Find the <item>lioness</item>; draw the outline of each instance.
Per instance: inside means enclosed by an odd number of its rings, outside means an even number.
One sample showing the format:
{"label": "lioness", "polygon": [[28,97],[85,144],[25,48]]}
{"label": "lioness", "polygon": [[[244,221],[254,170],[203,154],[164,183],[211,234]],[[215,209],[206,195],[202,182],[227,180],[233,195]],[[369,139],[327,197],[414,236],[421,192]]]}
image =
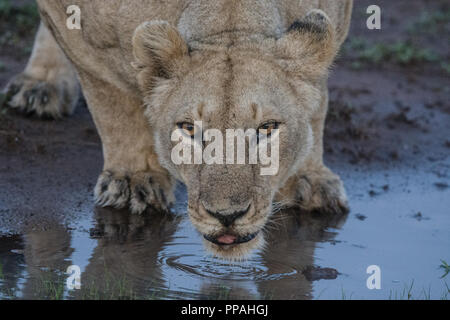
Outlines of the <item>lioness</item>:
{"label": "lioness", "polygon": [[[122,208],[128,206],[133,213],[141,213],[149,206],[167,210],[174,200],[174,180],[180,180],[187,186],[189,215],[193,224],[204,237],[206,246],[215,254],[228,258],[241,258],[264,243],[262,232],[270,215],[281,205],[296,205],[303,209],[342,212],[348,208],[342,181],[323,164],[323,129],[328,106],[327,80],[328,70],[348,32],[353,0],[140,0],[130,1],[108,0],[38,0],[42,21],[31,58],[25,71],[10,82],[7,88],[10,106],[28,112],[57,117],[72,113],[78,97],[78,78],[102,141],[105,166],[95,188],[95,195],[98,205]],[[175,165],[171,160],[171,132],[178,127],[194,130],[193,122],[201,119],[205,128],[214,128],[224,131],[231,128],[278,129],[280,142],[280,167],[276,176],[259,175],[259,165]],[[66,27],[67,7],[77,5],[81,10],[81,29],[72,30]]]}

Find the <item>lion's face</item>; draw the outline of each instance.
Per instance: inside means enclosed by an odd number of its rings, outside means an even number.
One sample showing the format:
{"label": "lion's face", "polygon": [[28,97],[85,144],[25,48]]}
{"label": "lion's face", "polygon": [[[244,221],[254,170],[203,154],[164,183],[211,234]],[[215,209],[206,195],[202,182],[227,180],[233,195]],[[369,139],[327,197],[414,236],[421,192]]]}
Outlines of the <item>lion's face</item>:
{"label": "lion's face", "polygon": [[[163,165],[174,175],[186,184],[188,191],[188,210],[192,223],[205,238],[207,246],[216,253],[225,256],[240,256],[263,243],[262,231],[271,212],[273,196],[286,179],[294,173],[310,150],[312,138],[310,126],[307,118],[299,105],[303,101],[319,101],[315,91],[306,84],[298,93],[293,91],[288,82],[284,81],[285,75],[281,68],[246,54],[236,54],[216,53],[206,60],[201,56],[197,64],[183,77],[164,85],[164,101],[159,112],[149,115],[156,132],[156,149]],[[209,129],[219,129],[225,138],[227,129],[258,129],[267,124],[276,124],[279,131],[279,169],[276,175],[261,175],[262,164],[225,164],[185,164],[175,165],[171,159],[171,153],[178,141],[171,141],[172,132],[178,129],[181,124],[191,124],[193,131],[201,129],[195,126],[195,121],[202,121],[202,128],[205,132]],[[223,146],[224,154],[227,146]]]}
{"label": "lion's face", "polygon": [[[134,40],[134,45],[139,84],[145,93],[146,113],[154,132],[156,150],[162,165],[173,175],[186,184],[188,191],[188,211],[192,223],[205,238],[206,247],[219,256],[234,259],[244,257],[253,249],[264,244],[263,231],[272,210],[273,197],[291,175],[296,173],[311,149],[313,139],[309,115],[321,102],[320,92],[317,86],[318,75],[311,75],[311,79],[300,78],[288,56],[291,49],[289,39],[268,41],[263,48],[235,48],[220,50],[195,50],[190,52],[176,30],[165,23],[147,23],[137,29]],[[227,129],[256,130],[256,145],[273,142],[272,138],[278,142],[278,160],[273,174],[263,175],[261,169],[269,166],[260,162],[249,164],[249,154],[247,150],[245,164],[226,163],[226,139]],[[212,128],[223,134],[223,164],[201,162],[196,164],[175,163],[172,158],[174,147],[180,142],[171,140],[173,132],[181,128],[186,135],[197,137],[200,129],[203,134]],[[213,140],[200,142],[205,151]],[[272,155],[274,151],[269,147],[268,155]],[[160,78],[151,77],[158,72]],[[247,148],[252,138],[247,138]],[[196,125],[199,120],[202,128]]]}

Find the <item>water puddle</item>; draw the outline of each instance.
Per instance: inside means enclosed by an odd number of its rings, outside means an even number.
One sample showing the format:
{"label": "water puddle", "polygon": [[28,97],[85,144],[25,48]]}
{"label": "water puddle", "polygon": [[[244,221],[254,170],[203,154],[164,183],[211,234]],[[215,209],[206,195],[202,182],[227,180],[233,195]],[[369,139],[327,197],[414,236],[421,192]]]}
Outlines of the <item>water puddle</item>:
{"label": "water puddle", "polygon": [[[172,214],[154,212],[143,216],[131,215],[126,212],[98,208],[92,213],[86,212],[65,225],[59,224],[44,230],[33,230],[20,235],[0,237],[0,299],[24,298],[29,299],[275,299],[346,299],[369,298],[373,299],[446,298],[448,294],[447,280],[441,277],[445,271],[439,267],[441,260],[449,261],[450,199],[448,188],[438,188],[418,182],[422,177],[399,171],[398,176],[351,172],[352,179],[346,182],[350,193],[352,212],[345,216],[304,213],[295,210],[284,210],[273,216],[272,226],[266,234],[267,245],[264,250],[257,251],[246,261],[230,262],[210,256],[203,248],[203,239],[193,228],[185,212],[186,200],[184,189],[178,192],[179,200]],[[365,284],[369,275],[365,271],[370,264],[381,267],[381,290],[369,290]],[[78,266],[81,273],[81,290],[68,290],[66,269],[72,265]],[[374,192],[359,192],[367,189],[368,180]],[[410,176],[407,182],[402,176]]]}

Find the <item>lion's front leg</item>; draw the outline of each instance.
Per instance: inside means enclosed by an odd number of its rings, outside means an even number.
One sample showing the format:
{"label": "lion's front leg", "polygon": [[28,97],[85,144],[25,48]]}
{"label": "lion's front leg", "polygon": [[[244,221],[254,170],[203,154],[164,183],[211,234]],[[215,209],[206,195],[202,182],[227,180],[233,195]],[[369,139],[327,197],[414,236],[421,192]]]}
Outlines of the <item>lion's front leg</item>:
{"label": "lion's front leg", "polygon": [[95,196],[97,204],[104,207],[109,206],[119,208],[128,207],[134,213],[143,213],[149,206],[162,210],[167,210],[174,201],[173,189],[174,185],[174,180],[165,169],[160,166],[153,145],[153,138],[150,128],[144,115],[141,100],[137,97],[133,97],[114,86],[97,79],[90,75],[81,73],[80,77],[86,99],[102,141],[104,158],[104,170],[98,180],[95,190]]}
{"label": "lion's front leg", "polygon": [[41,23],[35,42],[32,54],[24,72],[11,79],[5,89],[7,97],[7,105],[12,108],[16,109],[27,114],[34,113],[41,117],[61,118],[64,115],[71,115],[76,107],[79,97],[80,90],[75,70],[60,48],[47,28]]}
{"label": "lion's front leg", "polygon": [[324,81],[322,88],[322,99],[321,106],[312,117],[311,121],[314,137],[314,146],[310,154],[301,169],[293,176],[288,181],[285,185],[279,192],[275,200],[281,202],[292,203],[307,211],[317,211],[339,213],[345,213],[349,211],[348,201],[344,187],[340,177],[323,164],[323,141],[324,127],[326,116],[328,109],[328,90],[326,81]]}

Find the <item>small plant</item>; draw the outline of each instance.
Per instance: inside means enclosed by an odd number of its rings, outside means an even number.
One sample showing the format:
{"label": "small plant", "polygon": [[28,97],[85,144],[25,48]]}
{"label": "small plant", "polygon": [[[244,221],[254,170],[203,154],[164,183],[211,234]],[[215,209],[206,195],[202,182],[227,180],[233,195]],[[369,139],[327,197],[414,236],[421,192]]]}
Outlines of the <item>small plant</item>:
{"label": "small plant", "polygon": [[8,23],[12,24],[16,27],[16,31],[21,34],[25,33],[29,33],[30,29],[35,28],[38,24],[40,18],[38,10],[36,3],[33,2],[22,5],[13,5],[10,0],[0,0],[0,20],[2,23]]}
{"label": "small plant", "polygon": [[450,293],[450,289],[447,283],[445,281],[446,290],[441,297],[441,300],[448,300],[448,297]]}
{"label": "small plant", "polygon": [[12,8],[10,0],[0,0],[0,17],[5,17],[9,15],[11,11],[11,7]]}
{"label": "small plant", "polygon": [[417,63],[432,62],[436,62],[439,58],[437,54],[430,49],[426,48],[419,48],[409,41],[399,41],[387,44],[385,43],[377,43],[372,45],[360,38],[356,38],[349,42],[344,49],[344,53],[354,59],[352,66],[353,65],[359,68],[362,66],[362,63],[378,64],[384,62],[391,62],[402,65],[408,65]]}
{"label": "small plant", "polygon": [[439,31],[441,27],[449,29],[450,19],[450,10],[446,10],[442,11],[434,11],[432,12],[426,11],[421,14],[417,21],[410,26],[408,31],[412,33],[416,32],[420,32],[430,34],[435,34]]}
{"label": "small plant", "polygon": [[44,288],[44,293],[45,291],[47,297],[52,300],[62,300],[64,295],[64,284],[63,282],[45,281],[43,282]]}
{"label": "small plant", "polygon": [[345,292],[343,287],[341,287],[341,299],[344,300],[349,300],[347,299],[351,300],[353,295],[353,291],[350,295],[351,296],[347,296],[347,293]]}
{"label": "small plant", "polygon": [[[412,291],[414,284],[414,280],[412,280],[411,285],[410,285],[408,290],[407,293],[407,300],[411,300],[412,298]],[[406,288],[407,290],[407,287],[405,287],[404,290],[404,292]]]}
{"label": "small plant", "polygon": [[59,277],[55,278],[55,275],[51,273],[45,273],[39,280],[38,286],[36,292],[40,299],[51,300],[62,300],[64,297],[65,282]]}
{"label": "small plant", "polygon": [[448,62],[441,62],[441,66],[443,70],[449,74],[450,74],[450,63]]}
{"label": "small plant", "polygon": [[447,263],[447,262],[441,259],[442,264],[438,267],[444,269],[444,273],[441,277],[441,279],[445,278],[448,274],[450,271],[450,267]]}
{"label": "small plant", "polygon": [[[91,279],[82,286],[81,294],[78,296],[83,300],[136,300],[140,299],[131,282],[124,273],[123,275],[112,274],[106,267],[102,278]],[[78,295],[75,291],[75,297]]]}

